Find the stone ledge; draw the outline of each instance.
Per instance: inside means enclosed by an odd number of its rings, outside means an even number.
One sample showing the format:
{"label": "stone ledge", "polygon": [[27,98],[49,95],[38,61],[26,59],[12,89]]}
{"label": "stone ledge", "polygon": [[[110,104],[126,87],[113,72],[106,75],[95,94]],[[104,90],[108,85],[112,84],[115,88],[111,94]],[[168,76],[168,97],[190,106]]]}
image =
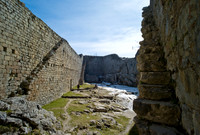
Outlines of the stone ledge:
{"label": "stone ledge", "polygon": [[139,119],[137,117],[135,118],[134,119],[135,123],[136,121],[136,125],[140,134],[143,135],[184,135],[181,133],[173,127],[166,126],[164,125],[160,125],[144,120]]}
{"label": "stone ledge", "polygon": [[158,85],[165,85],[169,84],[170,80],[170,72],[140,72],[140,79],[141,83],[147,84]]}
{"label": "stone ledge", "polygon": [[[148,51],[147,49],[143,51],[145,52],[143,53],[142,54],[143,49],[137,57],[137,61],[140,62],[153,61],[157,61],[158,62],[164,59],[164,54],[160,52],[153,52],[153,50],[149,49]],[[149,53],[147,52],[149,51]]]}
{"label": "stone ledge", "polygon": [[178,105],[170,103],[171,102],[156,101],[141,99],[135,99],[133,104],[133,108],[134,110],[137,114],[139,118],[142,118],[151,121],[164,124],[171,125],[175,125],[175,126],[179,124],[180,116],[180,109]]}
{"label": "stone ledge", "polygon": [[161,61],[160,62],[153,60],[155,61],[149,61],[151,60],[147,61],[138,62],[137,66],[137,70],[143,72],[153,72],[151,71],[156,72],[166,72],[166,67],[165,62]]}
{"label": "stone ledge", "polygon": [[164,100],[169,99],[171,98],[173,93],[172,94],[172,90],[167,87],[169,86],[163,85],[152,85],[140,84],[139,83],[138,88],[140,92],[140,93],[139,97],[141,98],[153,100]]}

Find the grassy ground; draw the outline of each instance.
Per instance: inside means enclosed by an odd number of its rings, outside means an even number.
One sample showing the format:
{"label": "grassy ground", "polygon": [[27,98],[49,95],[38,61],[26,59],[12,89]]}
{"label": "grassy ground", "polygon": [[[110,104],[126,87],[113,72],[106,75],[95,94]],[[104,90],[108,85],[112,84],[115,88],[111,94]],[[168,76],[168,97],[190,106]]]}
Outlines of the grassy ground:
{"label": "grassy ground", "polygon": [[114,119],[123,126],[123,129],[124,131],[126,124],[127,126],[129,122],[129,118],[128,118],[124,116],[118,116],[118,118]]}
{"label": "grassy ground", "polygon": [[89,109],[86,107],[90,104],[80,104],[82,105],[78,104],[78,101],[72,101],[67,110],[67,111],[70,115],[72,112],[82,112],[86,109]]}
{"label": "grassy ground", "polygon": [[77,93],[70,91],[62,95],[65,96],[70,96],[68,97],[73,96],[80,96],[80,97],[85,95],[78,93]]}
{"label": "grassy ground", "polygon": [[[60,98],[48,104],[43,106],[43,108],[49,111],[53,111],[54,114],[57,118],[59,120],[62,122],[66,122],[67,119],[63,118],[63,114],[67,112],[69,116],[66,117],[71,117],[70,121],[67,123],[72,127],[82,127],[87,126],[87,131],[97,131],[101,133],[103,135],[110,135],[115,134],[117,135],[126,128],[129,123],[130,119],[124,116],[119,115],[113,118],[117,121],[117,123],[121,125],[120,127],[112,127],[108,128],[104,126],[100,129],[96,128],[96,126],[90,126],[90,121],[93,120],[97,121],[102,119],[102,113],[96,113],[90,112],[86,113],[83,111],[88,110],[90,110],[89,106],[91,107],[95,106],[93,102],[89,101],[89,99],[84,100],[82,99],[74,99]],[[70,91],[64,94],[63,96],[83,96],[91,94],[91,93],[101,95],[108,95],[108,92],[100,89],[94,89],[91,91],[86,91],[79,93],[81,92]],[[135,127],[133,127],[127,135],[138,135],[137,131]],[[89,88],[94,88],[94,85],[85,84],[81,86],[81,89]],[[120,106],[113,102],[111,106]],[[67,103],[68,103],[67,108],[67,110],[64,110]],[[81,131],[83,131],[83,135],[86,134],[84,130]],[[75,114],[79,112],[79,115]],[[73,88],[76,89],[76,87]],[[111,113],[113,112],[108,112]],[[77,132],[79,131],[74,131]]]}
{"label": "grassy ground", "polygon": [[87,125],[88,126],[88,130],[93,131],[97,131],[101,133],[103,135],[120,134],[118,133],[126,129],[126,125],[128,125],[130,119],[124,116],[119,116],[115,118],[114,118],[117,122],[118,123],[122,125],[123,126],[119,129],[118,127],[106,128],[106,127],[102,129],[97,129],[96,127],[90,126],[89,125],[89,124],[91,120],[95,120],[96,121],[101,120],[101,114],[99,113],[81,113],[81,114],[77,116],[77,115],[72,114],[72,112],[82,112],[86,109],[90,109],[86,106],[92,106],[93,103],[79,104],[78,105],[78,101],[75,101],[71,102],[67,110],[67,111],[70,115],[72,119],[71,119],[70,123],[73,127],[74,126],[82,127]]}
{"label": "grassy ground", "polygon": [[60,98],[56,100],[55,100],[48,104],[43,106],[42,108],[48,110],[48,111],[52,111],[57,118],[59,119],[63,119],[62,115],[64,112],[64,108],[66,105],[68,101],[68,99],[64,98]]}
{"label": "grassy ground", "polygon": [[[86,83],[82,85],[81,84],[79,89],[91,89],[95,87],[95,85],[90,84]],[[76,85],[75,87],[71,88],[74,89],[78,89]]]}

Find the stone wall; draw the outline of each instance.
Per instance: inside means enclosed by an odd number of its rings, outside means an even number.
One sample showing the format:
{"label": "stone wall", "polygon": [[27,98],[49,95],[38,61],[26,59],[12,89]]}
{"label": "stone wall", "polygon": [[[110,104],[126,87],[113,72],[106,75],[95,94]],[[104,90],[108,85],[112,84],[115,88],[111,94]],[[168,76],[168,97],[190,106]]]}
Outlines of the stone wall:
{"label": "stone wall", "polygon": [[137,81],[136,77],[137,73],[136,66],[136,62],[135,58],[120,58],[118,55],[114,54],[110,54],[112,55],[102,56],[84,56],[85,72],[85,80],[86,82],[101,83],[102,81],[107,82],[114,84],[119,84],[131,86],[136,86]]}
{"label": "stone wall", "polygon": [[0,0],[0,58],[0,98],[5,98],[9,96],[15,96],[15,94],[26,95],[29,100],[38,101],[41,105],[51,101],[56,98],[57,98],[64,92],[68,91],[72,85],[78,84],[80,76],[82,62],[82,58],[76,54],[76,53],[70,46],[67,41],[63,39],[47,26],[43,21],[38,18],[27,9],[24,4],[17,0]]}
{"label": "stone wall", "polygon": [[140,82],[139,87],[140,95],[138,99],[134,101],[134,109],[137,114],[136,123],[141,135],[175,135],[179,134],[200,135],[200,55],[200,0],[178,0],[174,1],[170,0],[151,0],[150,6],[143,9],[143,14],[142,31],[144,39],[140,44],[139,54],[137,58],[138,64],[138,69],[140,73]]}

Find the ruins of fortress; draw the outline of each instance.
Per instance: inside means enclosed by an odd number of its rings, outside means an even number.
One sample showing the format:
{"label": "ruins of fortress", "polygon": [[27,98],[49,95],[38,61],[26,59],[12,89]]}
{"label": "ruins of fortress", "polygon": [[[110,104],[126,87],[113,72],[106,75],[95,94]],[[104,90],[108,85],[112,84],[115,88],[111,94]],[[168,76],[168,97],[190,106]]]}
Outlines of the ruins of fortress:
{"label": "ruins of fortress", "polygon": [[0,98],[6,98],[11,96],[20,95],[26,95],[28,100],[35,101],[41,104],[45,104],[50,102],[59,97],[65,92],[70,90],[73,85],[77,85],[80,78],[81,69],[82,63],[82,59],[70,46],[67,41],[63,39],[47,26],[43,21],[38,18],[27,9],[24,4],[17,0],[0,0],[0,15],[1,19],[0,26],[0,84]]}
{"label": "ruins of fortress", "polygon": [[143,11],[142,32],[144,39],[140,44],[141,44],[137,58],[137,67],[140,74],[140,83],[138,86],[140,95],[139,98],[134,101],[134,110],[137,114],[137,118],[135,120],[140,133],[140,135],[178,135],[183,134],[196,135],[200,135],[200,56],[200,0],[174,0],[176,1],[168,0],[150,0],[150,6],[144,8]]}
{"label": "ruins of fortress", "polygon": [[[144,39],[141,44],[137,58],[137,66],[140,76],[138,87],[140,92],[139,98],[134,101],[134,111],[138,114],[135,119],[140,135],[200,135],[200,43],[200,0],[151,0],[150,6],[143,9],[142,31]],[[83,59],[72,49],[67,41],[59,36],[42,21],[30,12],[20,0],[0,0],[0,85],[0,99],[4,99],[15,96],[24,95],[28,100],[37,102],[42,105],[48,103],[61,96],[64,92],[69,91],[72,86],[77,85],[80,79]],[[2,106],[0,106],[0,116],[2,113]],[[0,105],[4,104],[1,101]]]}

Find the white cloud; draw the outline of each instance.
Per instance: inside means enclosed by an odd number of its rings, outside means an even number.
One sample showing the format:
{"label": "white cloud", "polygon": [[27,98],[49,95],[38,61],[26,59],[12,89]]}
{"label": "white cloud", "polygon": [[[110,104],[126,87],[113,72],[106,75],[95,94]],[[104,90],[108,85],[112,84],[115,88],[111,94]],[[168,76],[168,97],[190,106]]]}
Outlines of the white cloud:
{"label": "white cloud", "polygon": [[106,38],[101,40],[98,42],[72,42],[70,43],[73,48],[79,53],[81,53],[85,55],[95,55],[102,56],[115,53],[119,55],[121,57],[134,57],[139,47],[139,41],[141,41],[142,40],[141,33],[136,31],[134,28],[128,27],[130,28],[124,28],[120,30],[122,32],[115,35],[111,35]]}
{"label": "white cloud", "polygon": [[144,6],[148,6],[149,5],[149,1],[151,0],[117,0],[119,1],[113,0],[112,3],[116,3],[114,2],[119,3],[114,5],[116,6],[114,6],[116,10],[123,11],[123,10],[126,11],[141,11],[141,10]]}
{"label": "white cloud", "polygon": [[59,2],[52,0],[33,1],[27,0],[22,0],[30,6],[32,11],[39,17],[43,20],[57,33],[68,41],[77,53],[81,53],[89,55],[105,55],[115,53],[122,57],[134,57],[136,52],[139,47],[139,43],[142,39],[140,31],[142,17],[141,16],[142,12],[142,8],[149,5],[149,0],[101,0],[97,1],[91,0],[59,0]]}

